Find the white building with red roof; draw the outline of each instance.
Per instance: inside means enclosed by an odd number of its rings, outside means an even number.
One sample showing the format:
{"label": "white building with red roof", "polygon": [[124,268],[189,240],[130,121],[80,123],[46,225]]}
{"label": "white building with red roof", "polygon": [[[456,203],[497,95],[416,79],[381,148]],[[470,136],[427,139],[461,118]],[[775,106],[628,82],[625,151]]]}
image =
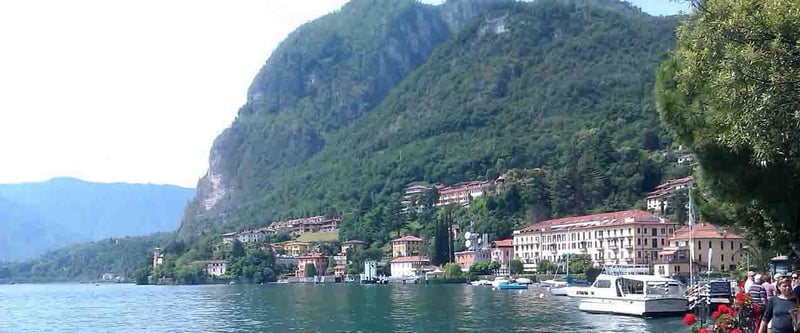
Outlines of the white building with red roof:
{"label": "white building with red roof", "polygon": [[430,265],[430,261],[427,257],[421,256],[405,256],[392,259],[391,264],[391,277],[411,277],[418,276],[424,266]]}
{"label": "white building with red roof", "polygon": [[673,236],[676,227],[675,223],[641,210],[622,211],[554,219],[532,224],[524,229],[513,231],[513,245],[514,255],[523,261],[526,271],[532,271],[540,259],[555,262],[567,255],[583,254],[589,255],[595,266],[610,264],[653,264],[658,258],[658,251],[667,245],[666,240]]}
{"label": "white building with red roof", "polygon": [[694,181],[692,176],[670,180],[662,184],[658,185],[654,191],[647,193],[645,198],[647,210],[653,212],[661,212],[662,208],[665,209],[669,207],[669,203],[674,195],[679,191],[686,189],[689,189],[694,186]]}
{"label": "white building with red roof", "polygon": [[437,201],[434,205],[438,207],[454,204],[467,205],[469,204],[471,198],[474,198],[482,196],[487,192],[492,185],[492,182],[488,181],[470,181],[472,182],[461,183],[450,187],[446,187],[439,190],[439,197]]}

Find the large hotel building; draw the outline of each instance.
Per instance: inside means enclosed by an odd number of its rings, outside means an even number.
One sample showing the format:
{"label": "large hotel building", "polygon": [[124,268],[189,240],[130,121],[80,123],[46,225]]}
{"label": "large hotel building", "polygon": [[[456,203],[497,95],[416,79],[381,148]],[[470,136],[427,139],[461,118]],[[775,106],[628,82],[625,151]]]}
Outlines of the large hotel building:
{"label": "large hotel building", "polygon": [[569,254],[588,254],[596,267],[608,264],[651,264],[659,261],[659,249],[668,246],[667,241],[675,232],[677,224],[641,210],[622,211],[556,219],[539,222],[513,232],[513,241],[514,255],[522,260],[526,271],[532,271],[540,259],[555,262]]}

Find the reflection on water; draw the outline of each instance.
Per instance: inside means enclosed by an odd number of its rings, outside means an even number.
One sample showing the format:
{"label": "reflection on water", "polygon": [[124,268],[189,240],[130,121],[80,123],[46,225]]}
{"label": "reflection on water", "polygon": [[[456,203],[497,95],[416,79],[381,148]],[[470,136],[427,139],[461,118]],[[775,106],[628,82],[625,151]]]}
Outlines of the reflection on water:
{"label": "reflection on water", "polygon": [[679,318],[647,319],[631,317],[587,314],[577,311],[577,300],[565,298],[539,297],[539,290],[507,291],[493,291],[489,288],[463,285],[315,285],[159,286],[54,284],[50,285],[0,285],[0,332],[124,332],[137,331],[160,332],[189,332],[206,331],[223,332],[352,331],[375,332],[576,332],[677,332],[686,330]]}

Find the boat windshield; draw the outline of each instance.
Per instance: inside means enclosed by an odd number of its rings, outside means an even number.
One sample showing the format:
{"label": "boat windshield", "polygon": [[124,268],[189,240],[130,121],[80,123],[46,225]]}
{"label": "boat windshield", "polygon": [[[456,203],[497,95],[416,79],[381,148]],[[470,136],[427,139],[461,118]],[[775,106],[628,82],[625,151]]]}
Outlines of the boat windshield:
{"label": "boat windshield", "polygon": [[675,282],[647,282],[646,295],[660,296],[681,297],[683,296],[681,289],[679,284]]}

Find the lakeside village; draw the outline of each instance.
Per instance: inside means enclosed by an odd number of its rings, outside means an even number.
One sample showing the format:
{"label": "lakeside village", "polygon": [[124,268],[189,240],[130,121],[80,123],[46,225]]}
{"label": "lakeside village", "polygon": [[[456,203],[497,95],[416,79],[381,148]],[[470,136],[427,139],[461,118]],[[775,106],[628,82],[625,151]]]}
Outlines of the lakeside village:
{"label": "lakeside village", "polygon": [[[362,260],[364,269],[356,269],[360,274],[349,274],[347,269],[352,263],[353,253],[364,251],[364,242],[356,239],[335,241],[341,220],[340,216],[319,216],[274,222],[262,228],[225,233],[215,247],[215,251],[231,248],[236,243],[250,250],[272,251],[276,264],[289,268],[282,271],[279,282],[341,282],[350,281],[416,283],[433,279],[457,278],[462,283],[467,275],[523,275],[548,274],[569,269],[569,258],[579,258],[594,269],[594,276],[606,265],[634,265],[647,268],[648,273],[667,278],[674,278],[687,282],[691,265],[695,274],[706,269],[726,273],[735,272],[741,263],[748,260],[751,247],[747,240],[729,228],[698,222],[691,233],[689,228],[660,216],[677,194],[684,193],[695,184],[691,176],[667,181],[646,195],[646,210],[630,210],[546,220],[512,232],[514,238],[489,240],[486,234],[463,232],[454,223],[450,231],[453,238],[460,236],[467,240],[462,251],[453,251],[454,263],[435,266],[425,254],[426,240],[414,235],[407,235],[391,240],[391,257]],[[405,188],[403,202],[409,210],[415,198],[434,186],[440,194],[433,206],[468,205],[471,198],[501,193],[504,179],[501,175],[496,181],[475,181],[451,186],[410,184]],[[192,262],[205,268],[204,273],[214,281],[230,281],[228,260],[208,260]],[[303,237],[315,234],[334,234],[334,240],[302,241]],[[152,257],[152,267],[157,268],[163,261],[163,253],[156,247]],[[299,238],[280,242],[267,243],[272,237],[282,233]],[[690,259],[689,240],[695,244],[694,257]],[[581,278],[593,280],[588,271]]]}

